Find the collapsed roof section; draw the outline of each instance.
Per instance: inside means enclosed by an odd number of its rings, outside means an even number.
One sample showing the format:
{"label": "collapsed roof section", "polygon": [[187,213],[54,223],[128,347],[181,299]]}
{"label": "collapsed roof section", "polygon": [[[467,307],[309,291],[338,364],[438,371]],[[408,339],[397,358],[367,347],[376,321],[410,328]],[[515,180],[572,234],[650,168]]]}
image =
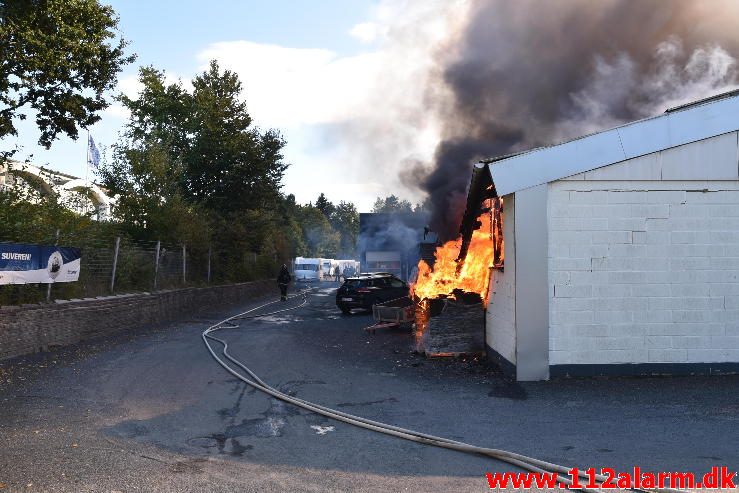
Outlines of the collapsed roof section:
{"label": "collapsed roof section", "polygon": [[478,164],[473,167],[471,182],[468,191],[467,203],[460,227],[460,231],[462,238],[462,244],[457,259],[459,261],[465,258],[468,250],[472,235],[472,232],[480,227],[478,219],[483,210],[483,204],[485,200],[497,196],[491,175],[487,165]]}

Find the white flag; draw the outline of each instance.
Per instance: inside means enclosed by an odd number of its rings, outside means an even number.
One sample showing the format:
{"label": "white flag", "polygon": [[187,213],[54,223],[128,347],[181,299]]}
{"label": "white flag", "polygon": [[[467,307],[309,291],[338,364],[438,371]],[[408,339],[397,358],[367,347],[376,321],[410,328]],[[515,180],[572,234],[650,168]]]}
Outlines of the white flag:
{"label": "white flag", "polygon": [[97,171],[99,164],[100,158],[100,154],[98,149],[94,141],[90,135],[88,135],[88,151],[87,156],[88,166],[90,166]]}

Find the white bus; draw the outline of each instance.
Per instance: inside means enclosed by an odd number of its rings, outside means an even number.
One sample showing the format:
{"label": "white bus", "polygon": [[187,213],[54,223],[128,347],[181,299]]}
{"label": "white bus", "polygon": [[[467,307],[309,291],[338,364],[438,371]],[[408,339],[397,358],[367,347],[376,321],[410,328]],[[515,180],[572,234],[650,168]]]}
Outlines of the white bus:
{"label": "white bus", "polygon": [[294,277],[296,281],[311,282],[317,282],[321,280],[323,275],[323,268],[321,259],[315,258],[296,257],[294,265]]}

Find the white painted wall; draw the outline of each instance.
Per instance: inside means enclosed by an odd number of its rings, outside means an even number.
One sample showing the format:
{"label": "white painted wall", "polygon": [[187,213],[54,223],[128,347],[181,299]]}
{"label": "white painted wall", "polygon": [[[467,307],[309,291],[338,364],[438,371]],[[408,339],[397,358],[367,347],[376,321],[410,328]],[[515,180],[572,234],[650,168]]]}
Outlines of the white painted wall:
{"label": "white painted wall", "polygon": [[486,343],[493,349],[513,364],[516,363],[515,302],[515,280],[516,276],[515,261],[515,236],[514,232],[515,218],[515,207],[514,194],[503,197],[504,208],[503,215],[504,253],[505,263],[504,270],[493,270],[490,286],[489,301],[486,317]]}
{"label": "white painted wall", "polygon": [[736,132],[631,160],[550,183],[548,197],[549,240],[548,249],[550,332],[550,364],[667,363],[739,362],[739,159]]}

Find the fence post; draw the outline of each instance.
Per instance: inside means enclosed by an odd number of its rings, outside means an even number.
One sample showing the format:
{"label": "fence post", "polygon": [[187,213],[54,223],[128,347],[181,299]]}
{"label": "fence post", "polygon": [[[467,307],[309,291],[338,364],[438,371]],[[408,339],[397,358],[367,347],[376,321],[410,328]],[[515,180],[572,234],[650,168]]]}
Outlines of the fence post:
{"label": "fence post", "polygon": [[[48,283],[47,285],[46,302],[50,302],[51,294],[51,289],[52,283]],[[58,242],[60,233],[60,229],[56,229],[55,238],[55,246],[58,246]]]}
{"label": "fence post", "polygon": [[182,246],[182,277],[183,285],[186,284],[186,247],[184,243]]}
{"label": "fence post", "polygon": [[207,283],[210,284],[211,278],[211,247],[210,245],[208,249],[207,268]]}
{"label": "fence post", "polygon": [[112,271],[110,285],[110,291],[113,295],[115,288],[115,282],[117,266],[119,252],[120,244],[120,236],[116,237],[114,253]]}
{"label": "fence post", "polygon": [[157,241],[155,249],[155,263],[154,284],[154,288],[155,292],[157,290],[158,280],[158,275],[160,255],[160,248],[161,246],[160,241]]}

